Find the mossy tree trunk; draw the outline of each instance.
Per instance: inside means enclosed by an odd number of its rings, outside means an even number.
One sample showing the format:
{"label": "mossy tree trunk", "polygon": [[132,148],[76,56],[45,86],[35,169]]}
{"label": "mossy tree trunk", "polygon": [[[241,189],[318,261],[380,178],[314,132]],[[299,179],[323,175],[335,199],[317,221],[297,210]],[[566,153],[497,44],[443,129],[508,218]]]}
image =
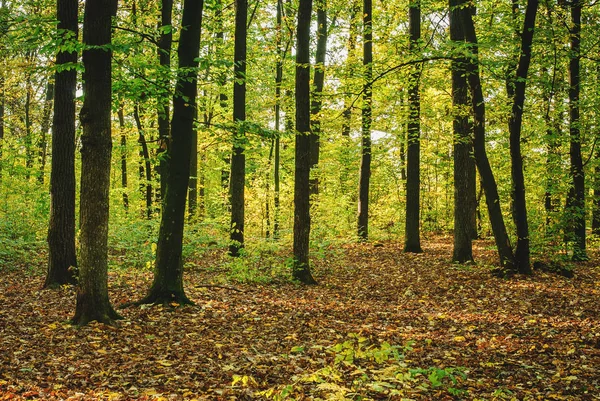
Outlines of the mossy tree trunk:
{"label": "mossy tree trunk", "polygon": [[108,293],[108,230],[110,177],[112,142],[111,135],[111,52],[110,48],[111,40],[112,18],[116,14],[117,0],[88,0],[85,5],[83,36],[84,45],[89,46],[83,53],[83,62],[85,70],[83,76],[85,101],[80,113],[80,118],[83,129],[81,154],[82,158],[80,210],[80,254],[79,279],[75,314],[71,321],[74,325],[84,325],[92,321],[111,324],[119,317],[110,304]]}

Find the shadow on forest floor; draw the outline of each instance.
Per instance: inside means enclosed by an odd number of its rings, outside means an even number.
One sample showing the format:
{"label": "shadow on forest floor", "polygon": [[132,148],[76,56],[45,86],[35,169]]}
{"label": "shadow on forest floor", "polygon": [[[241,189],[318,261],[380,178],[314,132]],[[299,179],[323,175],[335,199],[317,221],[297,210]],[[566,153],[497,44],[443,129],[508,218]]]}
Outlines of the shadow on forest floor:
{"label": "shadow on forest floor", "polygon": [[[452,239],[442,237],[424,242],[425,254],[404,254],[399,243],[345,245],[333,255],[314,260],[314,272],[320,286],[304,287],[290,283],[268,284],[229,284],[244,292],[218,287],[198,287],[215,279],[215,268],[226,258],[220,250],[211,251],[186,272],[186,292],[197,306],[180,308],[158,307],[125,309],[118,328],[94,324],[77,330],[66,323],[75,309],[74,289],[65,287],[55,291],[39,290],[43,281],[42,269],[3,269],[0,292],[0,399],[147,400],[208,399],[212,400],[284,398],[289,399],[365,399],[600,400],[600,269],[591,261],[577,266],[574,279],[543,273],[505,280],[492,277],[486,264],[494,263],[495,255],[487,242],[477,242],[475,252],[478,264],[465,267],[450,264]],[[143,297],[152,277],[147,272],[124,269],[110,272],[110,295],[114,305]],[[402,346],[413,340],[411,349],[389,347]],[[390,355],[392,348],[403,355]]]}

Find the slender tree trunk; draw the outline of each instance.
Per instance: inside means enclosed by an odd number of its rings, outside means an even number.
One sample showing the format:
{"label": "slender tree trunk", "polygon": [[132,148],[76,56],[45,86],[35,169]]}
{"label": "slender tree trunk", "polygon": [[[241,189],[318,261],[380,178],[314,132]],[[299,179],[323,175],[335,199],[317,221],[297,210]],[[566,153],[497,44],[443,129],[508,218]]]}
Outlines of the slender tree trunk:
{"label": "slender tree trunk", "polygon": [[[465,57],[460,57],[451,61],[453,117],[454,145],[454,244],[452,262],[464,263],[473,261],[472,245],[473,233],[473,224],[472,220],[476,205],[472,196],[475,184],[471,176],[471,172],[474,162],[471,156],[473,147],[472,140],[472,127],[469,122],[468,103],[468,83],[466,77],[466,65],[468,61]],[[457,0],[450,0],[450,39],[455,42],[464,42],[464,34],[456,9]]]}
{"label": "slender tree trunk", "polygon": [[188,208],[189,218],[192,219],[196,216],[198,204],[198,133],[196,129],[194,129],[192,135],[191,145],[190,152],[190,176],[188,190]]}
{"label": "slender tree trunk", "polygon": [[44,183],[47,160],[47,135],[50,128],[50,121],[52,113],[52,109],[54,93],[54,83],[52,78],[49,78],[46,87],[46,93],[43,111],[42,113],[41,132],[41,136],[39,144],[39,151],[40,171],[38,177],[38,181],[41,185]]}
{"label": "slender tree trunk", "polygon": [[139,155],[141,159],[140,162],[140,178],[141,182],[140,187],[143,197],[144,195],[146,205],[145,212],[147,218],[150,219],[152,216],[152,194],[153,190],[152,185],[152,174],[150,156],[143,126],[141,120],[139,110],[139,103],[136,103],[134,107],[134,119],[135,119],[138,132],[138,142],[140,145],[140,150]]}
{"label": "slender tree trunk", "polygon": [[[404,252],[422,253],[420,242],[420,96],[419,92],[420,88],[420,84],[421,66],[415,65],[410,75],[408,93],[409,103],[407,162],[406,200],[405,241]],[[416,53],[421,45],[419,43],[421,35],[421,17],[420,0],[413,0],[409,5],[409,15],[410,47],[411,52]]]}
{"label": "slender tree trunk", "polygon": [[173,116],[171,128],[171,140],[168,148],[169,166],[160,225],[153,282],[147,296],[136,304],[169,304],[173,306],[192,303],[185,294],[183,286],[183,270],[182,247],[185,217],[185,208],[190,171],[190,151],[196,113],[197,83],[197,72],[201,29],[203,0],[183,0],[182,28],[178,48],[179,69],[176,90],[173,100]]}
{"label": "slender tree trunk", "polygon": [[166,178],[169,169],[168,164],[168,159],[161,154],[167,151],[170,139],[170,127],[169,123],[170,109],[170,100],[169,96],[171,87],[169,76],[170,76],[171,59],[172,39],[172,18],[173,0],[161,0],[161,20],[159,25],[162,28],[158,45],[159,64],[163,75],[159,80],[160,90],[158,97],[157,105],[159,144],[157,155],[159,160],[160,188],[160,195],[158,200],[162,201],[166,188]]}
{"label": "slender tree trunk", "polygon": [[84,45],[89,46],[83,53],[83,64],[85,69],[83,76],[85,100],[79,117],[83,128],[81,155],[82,153],[80,211],[80,265],[75,314],[71,322],[76,325],[84,325],[91,321],[111,324],[120,317],[111,306],[108,295],[108,234],[111,151],[112,146],[111,133],[111,51],[105,47],[111,43],[112,18],[116,15],[117,0],[88,0],[85,5],[83,36]]}
{"label": "slender tree trunk", "polygon": [[296,107],[295,163],[294,208],[294,234],[293,251],[294,255],[293,278],[305,284],[317,284],[311,273],[309,261],[310,219],[310,201],[309,188],[310,166],[310,70],[310,27],[312,7],[312,0],[299,0],[296,45],[296,81],[295,85]]}
{"label": "slender tree trunk", "polygon": [[33,167],[33,139],[31,115],[31,102],[33,94],[33,89],[31,79],[31,72],[28,71],[26,81],[26,89],[24,111],[25,117],[25,138],[24,145],[25,143],[26,163],[26,168],[25,172],[27,180],[31,179],[30,178]]}
{"label": "slender tree trunk", "polygon": [[534,32],[536,15],[538,7],[538,0],[528,0],[522,34],[521,50],[514,82],[514,93],[512,111],[509,120],[511,167],[513,206],[513,217],[517,232],[517,242],[515,254],[516,269],[523,274],[531,274],[528,224],[525,193],[525,185],[523,169],[523,159],[521,153],[521,131],[527,75],[531,59],[531,50]]}
{"label": "slender tree trunk", "polygon": [[[327,17],[327,5],[326,0],[317,0],[317,45],[314,71],[312,100],[311,103],[311,122],[310,147],[311,169],[313,172],[317,167],[319,162],[320,146],[321,124],[321,119],[320,115],[322,107],[322,99],[325,75],[325,68],[328,32]],[[310,180],[310,194],[315,195],[319,193],[318,176],[313,175]]]}
{"label": "slender tree trunk", "polygon": [[501,210],[497,186],[487,155],[485,147],[485,102],[482,90],[479,72],[478,47],[472,16],[472,7],[467,6],[466,0],[458,0],[457,7],[459,20],[464,29],[466,41],[471,47],[472,55],[468,57],[467,74],[474,120],[474,144],[473,142],[475,160],[480,176],[482,186],[486,196],[486,202],[491,225],[498,251],[501,267],[508,269],[514,269],[514,257]]}
{"label": "slender tree trunk", "polygon": [[587,260],[586,245],[585,181],[581,149],[580,114],[580,70],[581,20],[582,4],[581,0],[572,0],[571,5],[571,45],[569,69],[569,95],[570,131],[570,159],[571,165],[570,170],[572,179],[573,197],[570,209],[570,219],[573,223],[574,250],[572,260],[577,261]]}
{"label": "slender tree trunk", "polygon": [[[75,121],[76,115],[75,102],[77,79],[77,71],[73,69],[58,70],[55,75],[54,108],[55,109],[52,121],[52,149],[50,187],[50,214],[48,236],[49,253],[47,274],[45,280],[44,287],[55,287],[64,284],[75,284],[77,280],[77,264],[75,244],[75,199],[76,195],[75,174]],[[57,9],[58,31],[70,36],[76,42],[78,34],[78,0],[57,0]],[[77,52],[70,52],[60,51],[56,57],[56,66],[77,62]]]}
{"label": "slender tree trunk", "polygon": [[357,229],[359,238],[363,240],[368,240],[369,212],[369,204],[371,165],[371,135],[372,113],[372,63],[373,59],[372,46],[372,0],[363,0],[363,62],[364,74],[362,116],[362,127],[361,160],[359,182],[358,219]]}
{"label": "slender tree trunk", "polygon": [[123,102],[120,98],[119,103],[118,116],[120,132],[120,154],[121,180],[121,184],[123,191],[123,202],[125,210],[127,211],[129,206],[129,202],[127,190],[128,185],[127,168],[127,135],[125,123],[124,112],[124,107]]}
{"label": "slender tree trunk", "polygon": [[277,0],[276,26],[277,32],[276,43],[277,59],[276,66],[275,89],[275,126],[276,136],[274,140],[274,201],[273,234],[273,239],[279,239],[279,223],[280,201],[280,142],[281,116],[281,88],[283,76],[283,61],[285,54],[282,45],[282,27],[283,5],[282,0]]}
{"label": "slender tree trunk", "polygon": [[236,257],[240,255],[240,251],[244,248],[245,178],[245,147],[246,139],[245,135],[246,105],[246,60],[247,18],[248,5],[247,0],[236,0],[236,15],[234,61],[234,73],[235,77],[233,99],[234,106],[233,117],[235,128],[233,135],[233,147],[231,161],[231,181],[230,185],[231,207],[231,217],[229,254]]}
{"label": "slender tree trunk", "polygon": [[354,68],[355,58],[354,54],[356,49],[358,27],[356,21],[356,17],[360,10],[360,6],[357,0],[352,0],[349,18],[350,22],[349,31],[349,36],[347,44],[347,53],[346,66],[347,70],[345,78],[344,108],[342,116],[343,120],[342,125],[342,137],[350,137],[352,111],[352,97],[350,94],[351,90],[351,86],[350,82],[354,75]]}

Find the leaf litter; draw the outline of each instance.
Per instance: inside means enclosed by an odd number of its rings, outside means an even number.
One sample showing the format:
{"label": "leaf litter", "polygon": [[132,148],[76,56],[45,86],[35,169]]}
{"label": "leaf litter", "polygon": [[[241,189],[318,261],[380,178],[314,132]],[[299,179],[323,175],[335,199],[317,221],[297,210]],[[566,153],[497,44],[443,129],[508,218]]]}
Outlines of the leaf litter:
{"label": "leaf litter", "polygon": [[[4,269],[0,290],[0,400],[96,400],[174,400],[297,399],[343,399],[600,400],[600,271],[591,261],[577,265],[575,277],[570,279],[539,270],[531,277],[517,276],[507,280],[491,276],[490,268],[495,256],[487,241],[478,241],[475,246],[476,264],[464,266],[450,264],[451,238],[438,237],[425,241],[426,254],[404,254],[399,243],[344,245],[329,257],[313,259],[313,268],[320,285],[307,287],[285,282],[270,284],[231,284],[243,293],[226,287],[203,287],[215,278],[212,268],[224,262],[224,251],[212,251],[185,272],[186,293],[197,305],[189,307],[140,307],[121,310],[125,319],[114,328],[95,323],[79,329],[67,324],[75,305],[75,289],[40,290],[44,275],[41,269]],[[344,347],[350,334],[379,352],[385,347],[412,345],[401,361],[424,379],[400,383],[400,373],[392,381],[380,379],[396,364],[359,363],[357,349],[351,348],[357,362],[345,360],[333,369]],[[110,294],[114,306],[142,298],[151,281],[151,274],[132,269],[109,272]],[[457,392],[449,392],[435,386],[436,372],[451,372],[459,368]],[[360,377],[369,379],[362,394],[353,389]]]}

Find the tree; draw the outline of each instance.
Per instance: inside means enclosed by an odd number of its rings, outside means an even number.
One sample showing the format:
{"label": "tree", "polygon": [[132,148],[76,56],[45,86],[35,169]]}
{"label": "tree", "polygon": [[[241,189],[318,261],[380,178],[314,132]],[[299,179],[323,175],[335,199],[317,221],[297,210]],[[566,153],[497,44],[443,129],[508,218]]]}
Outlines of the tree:
{"label": "tree", "polygon": [[166,176],[168,172],[168,160],[162,154],[167,151],[170,135],[170,127],[169,123],[170,109],[169,97],[170,89],[169,79],[171,64],[172,32],[172,18],[173,0],[161,0],[161,19],[159,24],[160,36],[157,48],[162,75],[159,80],[159,89],[157,105],[159,144],[158,152],[160,180],[160,198],[164,195],[166,188]]}
{"label": "tree", "polygon": [[312,7],[312,0],[299,0],[296,45],[296,86],[295,90],[296,116],[295,157],[294,206],[294,230],[293,251],[294,255],[293,270],[293,277],[305,284],[317,284],[311,273],[309,261],[310,219],[310,201],[309,188],[310,166],[310,70],[310,27]]}
{"label": "tree", "polygon": [[573,234],[574,246],[572,260],[577,261],[587,260],[586,248],[585,203],[585,180],[581,148],[580,91],[581,27],[582,0],[572,0],[571,5],[570,50],[569,71],[569,109],[570,123],[569,127],[570,139],[570,170],[572,182],[572,196],[568,212],[573,223]]}
{"label": "tree", "polygon": [[234,62],[234,69],[233,118],[235,129],[233,136],[233,147],[231,161],[231,178],[230,182],[231,214],[230,239],[229,252],[231,256],[240,256],[240,251],[244,246],[244,222],[245,162],[244,148],[246,140],[245,136],[246,104],[246,65],[247,15],[248,7],[247,0],[236,0],[236,12]]}
{"label": "tree", "polygon": [[75,120],[75,101],[77,78],[77,71],[75,67],[77,60],[77,49],[75,45],[77,41],[78,31],[78,0],[57,0],[57,16],[59,32],[67,50],[59,51],[56,57],[56,65],[54,99],[55,109],[52,122],[52,151],[50,189],[51,200],[48,236],[49,256],[47,273],[44,286],[48,287],[76,283],[77,273],[76,269],[77,265],[75,242]]}
{"label": "tree", "polygon": [[193,303],[186,295],[183,286],[183,270],[182,249],[186,201],[190,172],[190,150],[196,114],[197,82],[197,74],[202,18],[203,1],[185,0],[183,5],[182,26],[178,47],[179,68],[175,94],[173,98],[173,113],[170,142],[167,152],[169,163],[169,169],[166,179],[166,189],[163,199],[161,220],[157,248],[153,282],[146,297],[136,303],[139,304],[173,304],[181,305]]}
{"label": "tree", "polygon": [[82,147],[81,151],[82,157],[80,211],[80,254],[79,279],[75,314],[71,321],[74,325],[84,325],[91,321],[109,324],[120,317],[111,306],[108,295],[108,235],[109,197],[112,141],[111,136],[111,39],[112,17],[116,15],[117,0],[88,0],[85,5],[83,32],[83,42],[86,47],[83,53],[83,62],[85,70],[83,75],[85,100],[80,115],[83,132],[81,139]]}
{"label": "tree", "polygon": [[372,64],[373,60],[372,43],[372,0],[363,0],[363,61],[364,75],[363,94],[362,117],[362,149],[359,183],[358,224],[358,237],[364,240],[368,240],[369,204],[369,192],[371,169],[371,135],[372,113]]}
{"label": "tree", "polygon": [[511,174],[513,186],[513,217],[517,232],[517,242],[515,254],[515,266],[520,273],[531,275],[528,222],[525,195],[525,183],[523,171],[523,161],[521,153],[521,130],[525,97],[525,93],[528,71],[531,59],[531,50],[534,32],[536,15],[538,6],[538,0],[528,0],[523,29],[521,36],[521,50],[514,81],[510,83],[514,88],[512,111],[509,120],[511,167]]}
{"label": "tree", "polygon": [[[313,170],[318,166],[320,149],[321,119],[320,115],[323,101],[322,100],[325,77],[325,66],[327,47],[327,32],[328,28],[327,21],[327,5],[326,0],[318,0],[317,15],[317,46],[316,51],[313,84],[314,89],[312,94],[311,107],[311,133],[309,137],[310,143],[311,170]],[[311,194],[318,194],[318,177],[312,177],[310,184],[310,190]]]}
{"label": "tree", "polygon": [[[409,87],[408,91],[409,103],[408,136],[408,142],[406,155],[407,159],[406,202],[405,239],[404,252],[421,253],[420,236],[420,92],[419,82],[421,73],[419,63],[413,67],[409,80]],[[421,15],[420,0],[412,0],[409,6],[409,40],[411,53],[416,53],[420,46],[421,28]]]}
{"label": "tree", "polygon": [[514,269],[514,257],[501,210],[499,195],[496,181],[488,159],[485,147],[486,143],[485,132],[485,101],[482,90],[479,69],[478,43],[472,16],[472,7],[467,5],[467,1],[459,0],[456,4],[457,23],[460,23],[464,30],[465,40],[470,49],[467,66],[467,74],[474,124],[474,138],[473,145],[475,161],[479,172],[483,189],[485,193],[487,209],[499,256],[501,266],[508,269]]}
{"label": "tree", "polygon": [[[463,56],[457,56],[451,63],[452,87],[454,150],[454,244],[452,260],[459,263],[465,263],[473,260],[472,245],[472,219],[475,206],[475,165],[472,156],[472,127],[469,121],[468,104],[468,85],[466,77],[466,64],[468,60]],[[456,7],[457,0],[450,0],[450,39],[460,46],[460,42],[464,42],[464,33],[457,14],[459,11]]]}

